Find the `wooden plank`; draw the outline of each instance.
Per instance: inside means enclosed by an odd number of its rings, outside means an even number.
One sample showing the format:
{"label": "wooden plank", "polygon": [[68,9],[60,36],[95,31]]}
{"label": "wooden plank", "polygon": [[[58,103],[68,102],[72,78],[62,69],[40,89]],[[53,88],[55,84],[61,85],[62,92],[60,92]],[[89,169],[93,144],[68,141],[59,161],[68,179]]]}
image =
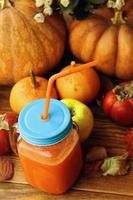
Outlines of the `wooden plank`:
{"label": "wooden plank", "polygon": [[[119,176],[115,177],[111,176],[103,177],[96,177],[90,175],[92,174],[85,176],[86,175],[82,175],[82,176],[74,187],[74,189],[79,190],[86,191],[101,192],[113,194],[128,195],[133,196],[133,174],[131,170],[130,173],[128,175],[124,176]],[[133,168],[133,164],[132,162],[132,166]]]}
{"label": "wooden plank", "polygon": [[66,199],[70,200],[74,200],[78,199],[83,200],[115,200],[132,200],[133,198],[130,196],[118,195],[102,193],[91,192],[81,191],[77,191],[71,190],[66,193],[62,195],[53,195],[38,191],[39,190],[34,189],[30,186],[29,185],[17,184],[0,184],[0,199],[3,200],[66,200]]}
{"label": "wooden plank", "polygon": [[9,99],[11,87],[3,86],[0,85],[0,111],[10,111]]}

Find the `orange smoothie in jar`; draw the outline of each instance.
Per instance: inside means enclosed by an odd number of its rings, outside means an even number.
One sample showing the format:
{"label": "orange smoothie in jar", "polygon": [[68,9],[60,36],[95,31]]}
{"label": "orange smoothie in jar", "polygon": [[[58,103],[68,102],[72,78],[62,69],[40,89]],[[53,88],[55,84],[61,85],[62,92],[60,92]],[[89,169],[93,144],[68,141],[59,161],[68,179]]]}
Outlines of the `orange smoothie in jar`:
{"label": "orange smoothie in jar", "polygon": [[[20,126],[20,138],[17,145],[20,159],[27,180],[32,186],[37,188],[43,191],[48,192],[55,194],[60,194],[66,191],[72,186],[79,176],[82,165],[82,158],[79,137],[77,132],[72,125],[70,113],[67,107],[62,103],[57,100],[52,100],[50,108],[50,118],[46,122],[39,119],[38,116],[41,116],[41,107],[44,100],[41,99],[27,106],[24,110],[20,116],[19,120],[22,120],[19,122]],[[36,111],[36,107],[38,112],[36,118],[32,119]]]}

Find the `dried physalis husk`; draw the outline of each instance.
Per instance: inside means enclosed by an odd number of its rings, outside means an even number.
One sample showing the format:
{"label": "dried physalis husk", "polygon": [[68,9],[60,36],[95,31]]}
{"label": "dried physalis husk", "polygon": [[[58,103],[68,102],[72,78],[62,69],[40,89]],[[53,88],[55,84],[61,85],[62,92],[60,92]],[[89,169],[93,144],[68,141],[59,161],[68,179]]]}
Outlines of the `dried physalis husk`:
{"label": "dried physalis husk", "polygon": [[103,162],[103,160],[97,160],[99,161],[90,162],[85,164],[85,168],[84,171],[85,175],[94,176],[101,176],[101,166]]}
{"label": "dried physalis husk", "polygon": [[105,147],[101,146],[93,146],[95,147],[91,147],[88,152],[86,156],[86,162],[92,162],[100,160],[105,160],[103,159],[107,158],[107,151]]}
{"label": "dried physalis husk", "polygon": [[103,176],[110,175],[114,176],[121,175],[126,175],[128,173],[130,166],[129,162],[127,161],[128,157],[128,153],[124,153],[123,155],[111,157],[110,158],[106,158],[101,166],[101,168]]}
{"label": "dried physalis husk", "polygon": [[3,181],[11,179],[14,173],[14,169],[12,161],[8,158],[4,156],[0,157],[0,182],[5,182]]}

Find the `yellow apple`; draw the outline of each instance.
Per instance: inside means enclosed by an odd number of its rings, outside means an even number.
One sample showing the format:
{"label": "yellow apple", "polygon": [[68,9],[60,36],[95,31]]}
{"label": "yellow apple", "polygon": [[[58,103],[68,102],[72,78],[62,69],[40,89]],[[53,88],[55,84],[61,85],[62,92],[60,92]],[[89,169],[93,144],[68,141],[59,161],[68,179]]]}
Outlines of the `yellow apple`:
{"label": "yellow apple", "polygon": [[78,125],[79,131],[79,137],[81,142],[84,142],[89,136],[93,128],[94,122],[94,118],[91,110],[88,106],[77,100],[73,99],[62,99],[61,102],[63,102],[69,109],[71,113],[72,117],[72,121],[73,121]]}

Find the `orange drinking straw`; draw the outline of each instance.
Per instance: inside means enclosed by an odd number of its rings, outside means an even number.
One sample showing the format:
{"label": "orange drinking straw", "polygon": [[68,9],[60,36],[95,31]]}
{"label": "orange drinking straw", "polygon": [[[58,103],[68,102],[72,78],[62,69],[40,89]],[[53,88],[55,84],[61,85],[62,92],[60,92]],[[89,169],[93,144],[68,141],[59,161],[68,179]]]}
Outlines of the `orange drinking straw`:
{"label": "orange drinking straw", "polygon": [[48,80],[48,85],[46,93],[45,108],[44,112],[42,116],[43,121],[44,120],[48,119],[48,114],[50,102],[52,88],[55,80],[57,79],[73,73],[78,72],[85,70],[86,70],[91,67],[95,66],[98,63],[95,61],[90,62],[85,64],[83,64],[74,68],[67,69],[50,77],[49,82]]}

